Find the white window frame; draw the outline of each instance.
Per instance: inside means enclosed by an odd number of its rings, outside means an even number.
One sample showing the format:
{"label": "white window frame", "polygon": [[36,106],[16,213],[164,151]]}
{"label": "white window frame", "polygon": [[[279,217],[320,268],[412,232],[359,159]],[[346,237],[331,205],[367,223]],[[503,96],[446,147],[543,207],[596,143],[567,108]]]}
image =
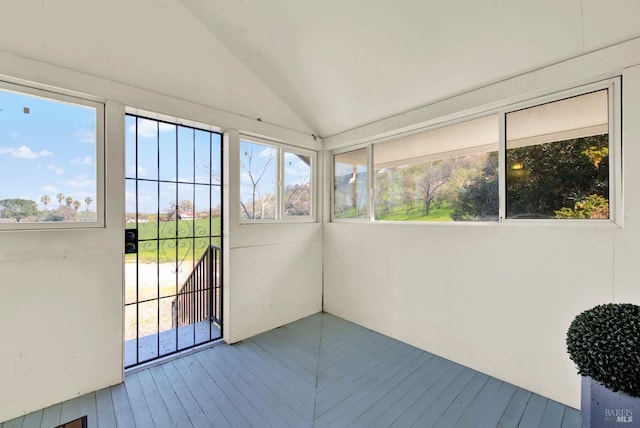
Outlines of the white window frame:
{"label": "white window frame", "polygon": [[[480,113],[465,116],[451,120],[442,122],[432,126],[425,127],[384,138],[371,143],[369,153],[371,168],[375,168],[375,145],[414,135],[421,134],[470,122],[475,120],[493,117],[500,117],[499,112],[494,109],[484,111]],[[379,220],[375,218],[375,208],[373,205],[373,193],[375,185],[375,174],[371,173],[371,182],[371,214],[370,218],[374,222],[392,224],[434,224],[445,225],[462,223],[469,224],[492,224],[498,221],[470,220],[462,222],[456,221],[447,222],[437,221],[430,221],[408,220],[404,221],[396,220]],[[499,148],[500,144],[500,138],[495,143],[487,144],[460,149],[443,151],[434,153],[423,161],[430,162],[452,157],[460,157],[483,152],[487,153],[497,151],[488,149],[495,146]]]}
{"label": "white window frame", "polygon": [[[373,184],[371,170],[373,162],[372,151],[372,146],[371,142],[366,144],[361,144],[334,151],[330,153],[330,210],[330,222],[342,222],[349,223],[353,222],[358,223],[373,221],[374,212],[372,208],[373,196],[372,190]],[[366,149],[367,179],[367,216],[354,218],[337,218],[335,215],[335,156],[338,155],[362,149]]]}
{"label": "white window frame", "polygon": [[[420,127],[408,132],[400,132],[380,138],[374,138],[367,142],[331,151],[331,195],[330,222],[366,222],[377,223],[442,225],[446,226],[475,224],[492,225],[516,225],[529,224],[561,226],[623,227],[622,168],[622,95],[621,91],[622,81],[620,75],[603,80],[550,93],[537,97],[523,97],[520,101],[474,109],[473,113],[466,114],[462,112],[449,120],[435,121],[434,125]],[[594,92],[604,89],[608,90],[609,103],[608,107],[609,123],[608,137],[609,141],[609,219],[506,219],[506,115],[512,112]],[[499,129],[498,151],[499,165],[498,175],[499,193],[498,221],[439,222],[423,221],[376,221],[374,217],[373,194],[373,144],[456,124],[498,113]],[[346,219],[335,217],[334,194],[335,165],[334,156],[343,153],[357,150],[367,147],[368,189],[368,217]]]}
{"label": "white window frame", "polygon": [[11,83],[4,81],[0,81],[0,89],[7,91],[59,102],[93,108],[96,113],[96,199],[95,203],[96,211],[96,221],[74,221],[18,223],[0,223],[0,231],[16,231],[23,230],[28,231],[70,229],[84,229],[105,228],[105,103],[95,99],[83,98],[76,95],[72,95]]}
{"label": "white window frame", "polygon": [[[597,82],[536,98],[510,105],[500,112],[499,176],[499,222],[507,224],[551,224],[558,225],[570,224],[613,225],[622,226],[623,222],[622,191],[622,162],[621,155],[622,151],[621,126],[621,77],[617,77]],[[506,123],[506,117],[509,113],[578,96],[606,89],[608,92],[608,113],[609,167],[609,219],[515,219],[506,217]]]}
{"label": "white window frame", "polygon": [[[276,149],[276,203],[275,218],[271,219],[249,219],[242,217],[241,212],[238,212],[238,217],[239,224],[282,223],[315,223],[317,220],[317,202],[318,198],[317,171],[317,152],[292,145],[282,143],[244,134],[239,134],[238,150],[240,151],[238,169],[240,176],[242,173],[242,160],[241,145],[243,141],[271,147]],[[311,159],[310,171],[311,189],[310,214],[303,216],[284,215],[284,156],[285,152],[299,154],[307,156]],[[240,191],[241,185],[238,189],[238,195],[241,199]]]}

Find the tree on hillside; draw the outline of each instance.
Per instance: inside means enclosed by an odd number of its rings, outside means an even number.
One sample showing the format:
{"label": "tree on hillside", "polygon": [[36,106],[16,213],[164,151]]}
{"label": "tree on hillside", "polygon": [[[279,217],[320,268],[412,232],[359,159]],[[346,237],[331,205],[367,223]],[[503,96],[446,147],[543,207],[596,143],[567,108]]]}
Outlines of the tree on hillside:
{"label": "tree on hillside", "polygon": [[51,198],[47,195],[45,195],[41,197],[41,202],[43,203],[45,211],[46,209],[47,211],[47,205],[51,202]]}
{"label": "tree on hillside", "polygon": [[93,199],[89,196],[85,198],[86,210],[87,211],[89,211],[89,207],[93,201]]}
{"label": "tree on hillside", "polygon": [[43,221],[48,222],[77,221],[77,211],[72,207],[62,206],[54,210],[48,211],[44,217],[43,216]]}
{"label": "tree on hillside", "polygon": [[167,217],[168,220],[172,220],[176,219],[178,220],[185,219],[185,215],[196,215],[193,211],[194,207],[192,201],[186,199],[182,199],[177,206],[174,202],[170,202]]}
{"label": "tree on hillside", "polygon": [[0,200],[1,213],[3,218],[14,218],[18,222],[27,217],[37,215],[38,210],[36,201],[17,198],[12,199],[6,199]]}
{"label": "tree on hillside", "polygon": [[392,201],[392,180],[391,171],[388,169],[383,169],[375,172],[374,189],[373,198],[375,214],[375,219],[384,219],[384,216],[390,212]]}
{"label": "tree on hillside", "polygon": [[181,213],[193,212],[194,208],[193,202],[187,199],[182,199],[179,203],[178,207]]}
{"label": "tree on hillside", "polygon": [[[507,216],[528,214],[553,218],[557,210],[574,207],[576,202],[583,201],[590,195],[598,195],[608,199],[608,138],[606,134],[549,143],[533,145],[507,150]],[[509,167],[516,162],[523,166],[520,170]]]}
{"label": "tree on hillside", "polygon": [[65,198],[64,194],[60,193],[58,193],[56,197],[59,203],[59,207],[61,206],[62,202]]}
{"label": "tree on hillside", "polygon": [[72,206],[74,199],[70,196],[65,199],[66,205],[66,207],[70,208]]}
{"label": "tree on hillside", "polygon": [[492,152],[487,154],[482,166],[474,177],[469,178],[467,183],[461,186],[460,190],[454,203],[454,209],[452,215],[453,220],[486,220],[498,218],[499,200],[498,173],[498,152]]}
{"label": "tree on hillside", "polygon": [[586,197],[585,200],[576,202],[573,208],[564,207],[560,210],[555,211],[556,217],[559,218],[576,218],[599,219],[609,219],[609,204],[607,199],[599,195],[593,194]]}
{"label": "tree on hillside", "polygon": [[402,190],[401,194],[403,203],[405,207],[407,215],[413,210],[415,202],[417,198],[416,189],[417,179],[416,175],[418,171],[414,168],[408,168],[403,171],[402,175],[402,184],[401,188]]}
{"label": "tree on hillside", "polygon": [[77,212],[81,205],[81,202],[77,200],[75,200],[72,205],[73,205],[74,210]]}
{"label": "tree on hillside", "polygon": [[302,182],[287,186],[284,190],[284,200],[285,198],[284,210],[287,215],[309,215],[311,211],[311,185],[307,180]]}
{"label": "tree on hillside", "polygon": [[257,218],[263,219],[265,218],[269,218],[272,216],[267,213],[275,213],[275,194],[271,193],[267,193],[267,194],[260,196],[260,213]]}
{"label": "tree on hillside", "polygon": [[424,215],[429,215],[431,205],[444,185],[450,180],[453,170],[453,164],[450,158],[433,162],[422,168],[420,174],[417,179],[417,184],[423,204],[424,211]]}

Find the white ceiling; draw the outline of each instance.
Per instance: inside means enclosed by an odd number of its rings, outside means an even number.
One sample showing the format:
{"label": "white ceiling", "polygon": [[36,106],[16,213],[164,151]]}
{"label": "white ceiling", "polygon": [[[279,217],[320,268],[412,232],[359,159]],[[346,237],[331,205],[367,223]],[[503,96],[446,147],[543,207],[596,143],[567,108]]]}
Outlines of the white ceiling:
{"label": "white ceiling", "polygon": [[413,0],[181,0],[188,10],[318,135],[326,137],[475,88],[567,59],[640,35],[635,17],[640,16],[640,3],[636,0],[618,0],[614,3],[597,0],[467,0],[445,1]]}

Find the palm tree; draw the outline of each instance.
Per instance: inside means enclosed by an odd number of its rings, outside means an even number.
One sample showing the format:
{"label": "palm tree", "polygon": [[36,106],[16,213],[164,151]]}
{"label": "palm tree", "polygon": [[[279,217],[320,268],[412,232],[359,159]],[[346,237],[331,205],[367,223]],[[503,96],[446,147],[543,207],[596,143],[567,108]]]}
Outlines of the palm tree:
{"label": "palm tree", "polygon": [[87,211],[89,210],[89,206],[93,201],[93,199],[89,196],[85,198],[86,210]]}
{"label": "palm tree", "polygon": [[61,206],[62,202],[65,198],[64,194],[60,193],[58,193],[56,197],[59,203],[59,206]]}
{"label": "palm tree", "polygon": [[67,207],[71,207],[71,206],[73,202],[74,201],[72,197],[68,197],[65,199],[66,205]]}
{"label": "palm tree", "polygon": [[41,201],[44,205],[45,212],[47,209],[47,205],[51,202],[51,198],[47,195],[45,195],[41,197]]}
{"label": "palm tree", "polygon": [[82,203],[77,200],[76,199],[73,203],[73,206],[76,211],[80,208],[81,204]]}

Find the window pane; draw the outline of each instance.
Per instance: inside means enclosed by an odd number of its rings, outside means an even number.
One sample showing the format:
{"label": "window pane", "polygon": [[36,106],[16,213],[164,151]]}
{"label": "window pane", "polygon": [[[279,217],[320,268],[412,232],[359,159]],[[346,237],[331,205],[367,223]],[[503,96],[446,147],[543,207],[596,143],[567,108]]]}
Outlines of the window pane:
{"label": "window pane", "polygon": [[136,133],[136,118],[131,116],[126,116],[125,133],[125,176],[128,178],[137,178],[136,164],[137,160],[136,155],[137,150]]}
{"label": "window pane", "polygon": [[506,188],[507,192],[506,209],[507,218],[572,218],[609,219],[609,183],[608,90],[595,92],[509,113],[506,118],[507,145],[506,156]]}
{"label": "window pane", "polygon": [[241,175],[240,180],[240,215],[242,219],[274,219],[276,214],[277,195],[276,190],[276,158],[277,148],[247,141],[241,141],[240,148]]}
{"label": "window pane", "polygon": [[[195,181],[196,183],[207,184],[213,182],[212,157],[211,149],[212,143],[212,138],[214,135],[209,132],[200,130],[195,130],[195,136],[194,145],[195,155],[194,159]],[[217,179],[216,183],[220,183]]]}
{"label": "window pane", "polygon": [[178,186],[178,203],[175,209],[174,217],[177,221],[177,237],[187,237],[194,236],[195,220],[196,222],[197,216],[194,207],[195,185],[180,183]]}
{"label": "window pane", "polygon": [[222,231],[222,203],[221,186],[211,186],[211,231],[213,236],[220,236]]}
{"label": "window pane", "polygon": [[307,216],[311,215],[311,202],[312,198],[311,177],[311,156],[285,152],[284,157],[284,214],[290,216]]}
{"label": "window pane", "polygon": [[367,152],[366,148],[353,151],[334,155],[334,218],[368,218]]}
{"label": "window pane", "polygon": [[211,236],[211,222],[212,212],[215,208],[211,202],[210,194],[218,189],[212,186],[204,185],[194,185],[195,192],[194,195],[194,236]]}
{"label": "window pane", "polygon": [[194,145],[195,129],[182,126],[178,126],[178,181],[193,183],[195,174],[196,174],[194,167]]}
{"label": "window pane", "polygon": [[[175,125],[162,122],[156,122],[159,130],[158,136],[159,140],[159,152],[158,177],[160,180],[173,181],[177,181],[177,164],[176,160],[177,154],[176,142],[177,134],[177,126]],[[144,170],[139,172],[138,178],[146,179],[151,177]]]}
{"label": "window pane", "polygon": [[[137,118],[138,152],[138,159],[137,174],[138,178],[153,180],[158,180],[158,121],[141,118]],[[134,127],[133,132],[137,132]]]}
{"label": "window pane", "polygon": [[498,115],[473,120],[416,134],[390,141],[373,145],[374,165],[374,207],[376,220],[411,221],[497,221],[499,204],[498,193]]}
{"label": "window pane", "polygon": [[215,133],[211,135],[211,152],[212,150],[210,171],[211,179],[211,183],[220,185],[222,182],[222,160],[221,153],[222,139],[220,134],[215,134]]}
{"label": "window pane", "polygon": [[97,222],[97,172],[96,168],[97,146],[96,134],[97,119],[96,108],[7,91],[0,89],[0,224],[60,222]]}
{"label": "window pane", "polygon": [[410,221],[498,221],[498,153],[494,151],[449,158],[376,170],[374,196],[375,220]]}

